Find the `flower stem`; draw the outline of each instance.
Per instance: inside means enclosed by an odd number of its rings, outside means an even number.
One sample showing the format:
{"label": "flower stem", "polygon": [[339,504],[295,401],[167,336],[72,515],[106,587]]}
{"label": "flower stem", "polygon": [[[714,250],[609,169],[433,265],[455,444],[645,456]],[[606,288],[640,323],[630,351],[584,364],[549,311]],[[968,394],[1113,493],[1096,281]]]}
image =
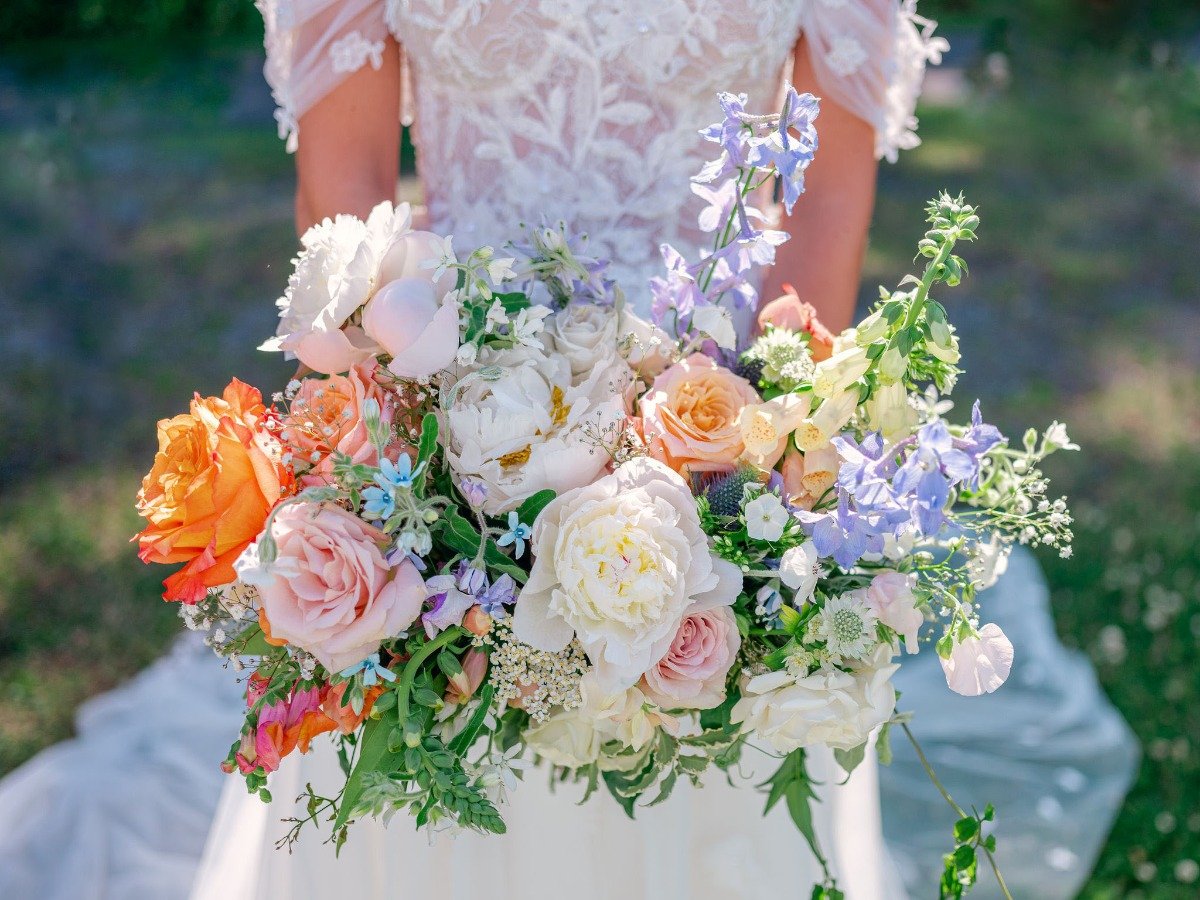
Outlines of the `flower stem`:
{"label": "flower stem", "polygon": [[[900,722],[901,726],[905,734],[912,745],[928,777],[944,799],[960,818],[968,818],[969,814],[954,800],[938,778],[918,742],[906,722]],[[982,849],[989,862],[1005,900],[1014,900],[1000,871],[993,854],[987,847],[980,843],[978,849]]]}
{"label": "flower stem", "polygon": [[951,255],[955,242],[953,238],[947,238],[939,249],[937,256],[930,261],[914,294],[913,300],[903,324],[902,329],[906,329],[915,325],[928,297],[928,293],[936,279],[936,273]]}

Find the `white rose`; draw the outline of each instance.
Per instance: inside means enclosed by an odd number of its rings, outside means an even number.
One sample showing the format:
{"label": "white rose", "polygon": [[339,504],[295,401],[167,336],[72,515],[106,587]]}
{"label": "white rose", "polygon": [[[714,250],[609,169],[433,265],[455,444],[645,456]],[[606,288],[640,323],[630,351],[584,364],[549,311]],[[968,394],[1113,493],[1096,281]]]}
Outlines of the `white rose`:
{"label": "white rose", "polygon": [[767,673],[750,678],[743,683],[742,697],[732,710],[731,719],[754,732],[756,738],[782,754],[802,747],[826,745],[836,749],[849,750],[864,744],[874,729],[889,719],[894,709],[896,694],[890,679],[898,665],[891,662],[891,648],[881,644],[868,662],[851,673],[835,669],[823,669],[804,677],[796,678],[785,670]]}
{"label": "white rose", "polygon": [[606,720],[597,719],[593,713],[582,707],[569,710],[562,710],[550,716],[545,722],[527,729],[524,734],[525,741],[534,753],[555,765],[574,769],[591,764],[599,758],[602,745],[613,737],[612,724]]}
{"label": "white rose", "polygon": [[741,590],[741,570],[711,553],[690,490],[680,476],[657,461],[637,457],[596,482],[559,495],[539,515],[530,538],[535,562],[514,614],[514,634],[521,640],[547,652],[561,650],[576,636],[594,665],[597,678],[610,693],[633,685],[668,648],[684,616],[694,604],[730,605]]}
{"label": "white rose", "polygon": [[578,377],[591,372],[599,366],[609,367],[618,359],[617,348],[618,337],[616,313],[612,310],[588,303],[574,303],[554,314],[547,324],[547,343],[549,347],[566,357],[570,363],[573,376]]}
{"label": "white rose", "polygon": [[466,375],[453,390],[446,411],[449,462],[457,475],[478,478],[489,489],[483,509],[489,516],[505,513],[539,490],[549,488],[561,493],[593,481],[606,466],[609,458],[595,447],[595,435],[618,428],[626,415],[620,371],[597,369],[575,385],[567,359],[558,353],[546,355],[529,347],[503,351],[504,363],[496,366],[494,354],[480,355],[480,361],[489,363]]}
{"label": "white rose", "polygon": [[644,379],[653,379],[670,365],[677,348],[675,343],[664,329],[640,317],[626,307],[618,312],[621,354],[632,368]]}

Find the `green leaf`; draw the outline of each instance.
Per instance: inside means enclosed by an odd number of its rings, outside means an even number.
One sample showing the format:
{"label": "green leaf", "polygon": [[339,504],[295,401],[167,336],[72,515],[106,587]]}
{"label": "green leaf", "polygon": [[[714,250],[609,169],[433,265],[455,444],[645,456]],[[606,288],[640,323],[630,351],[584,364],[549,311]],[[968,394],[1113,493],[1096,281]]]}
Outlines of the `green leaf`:
{"label": "green leaf", "polygon": [[780,621],[784,629],[794,635],[802,622],[801,613],[790,605],[785,603],[779,608],[779,615]]}
{"label": "green leaf", "polygon": [[979,832],[979,822],[976,818],[968,816],[960,819],[954,824],[954,833],[956,841],[960,843],[966,843],[972,840]]}
{"label": "green leaf", "polygon": [[876,743],[876,749],[878,761],[880,765],[889,766],[893,759],[890,736],[891,721],[885,723],[881,726]]}
{"label": "green leaf", "polygon": [[268,644],[264,632],[256,623],[234,639],[234,643],[245,641],[239,655],[260,656],[267,655],[275,648]]}
{"label": "green leaf", "polygon": [[502,305],[506,313],[511,317],[521,310],[530,306],[530,302],[528,296],[521,292],[510,292],[506,293],[495,293],[492,300],[498,300]]}
{"label": "green leaf", "polygon": [[545,489],[537,492],[526,499],[518,508],[519,521],[528,525],[532,526],[540,513],[556,496],[556,492],[551,489]]}
{"label": "green leaf", "polygon": [[864,760],[867,744],[864,740],[864,743],[850,750],[833,749],[834,757],[840,767],[849,775]]}
{"label": "green leaf", "polygon": [[730,719],[732,708],[740,698],[740,692],[736,687],[729,691],[724,701],[717,707],[710,709],[702,710],[699,717],[701,726],[705,730],[728,727],[731,723]]}
{"label": "green leaf", "polygon": [[394,726],[394,720],[384,717],[379,719],[368,720],[363,728],[358,759],[345,784],[333,828],[334,832],[345,826],[363,791],[363,779],[366,773],[379,771],[386,775],[392,771],[400,756],[388,750],[388,737]]}
{"label": "green leaf", "polygon": [[494,686],[490,683],[484,685],[479,694],[479,704],[472,714],[463,730],[449,743],[448,748],[451,752],[459,756],[468,751],[474,743],[480,732],[486,719],[491,703],[494,692]]}
{"label": "green leaf", "polygon": [[423,487],[428,469],[428,463],[436,449],[439,428],[437,418],[434,413],[427,413],[422,420],[421,432],[418,447],[418,457],[414,467],[426,463],[426,468],[419,477]]}

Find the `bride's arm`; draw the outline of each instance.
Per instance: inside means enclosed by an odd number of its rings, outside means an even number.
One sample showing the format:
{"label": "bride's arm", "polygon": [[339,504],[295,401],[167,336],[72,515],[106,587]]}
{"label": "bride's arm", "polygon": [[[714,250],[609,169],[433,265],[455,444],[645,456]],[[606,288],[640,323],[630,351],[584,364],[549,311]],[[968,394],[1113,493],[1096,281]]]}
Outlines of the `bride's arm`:
{"label": "bride's arm", "polygon": [[343,80],[299,118],[301,139],[296,152],[297,186],[295,210],[297,231],[301,235],[310,225],[342,212],[365,218],[372,207],[381,201],[394,199],[398,174],[400,137],[399,110],[401,86],[400,50],[395,40],[388,37],[379,70],[366,64]]}
{"label": "bride's arm", "polygon": [[[877,168],[873,126],[827,97],[823,97],[817,125],[819,148],[805,175],[806,190],[790,216],[785,214],[781,225],[793,238],[777,249],[776,263],[767,275],[762,296],[764,302],[783,294],[783,283],[792,284],[801,299],[815,305],[820,318],[834,333],[851,324],[858,292],[861,270],[874,203]],[[809,56],[807,42],[802,38],[797,46],[792,79],[797,90],[822,96]]]}

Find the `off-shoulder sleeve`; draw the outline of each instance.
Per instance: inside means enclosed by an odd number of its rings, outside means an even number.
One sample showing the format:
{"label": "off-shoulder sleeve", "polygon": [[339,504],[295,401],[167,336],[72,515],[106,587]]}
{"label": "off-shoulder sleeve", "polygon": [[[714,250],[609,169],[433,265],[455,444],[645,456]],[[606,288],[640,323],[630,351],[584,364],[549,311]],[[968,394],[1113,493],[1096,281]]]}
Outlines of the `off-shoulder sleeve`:
{"label": "off-shoulder sleeve", "polygon": [[938,64],[949,45],[943,38],[932,36],[936,24],[917,15],[915,0],[808,0],[801,22],[821,95],[826,96],[873,125],[876,136],[875,156],[895,162],[899,151],[919,145],[915,109],[928,63]]}
{"label": "off-shoulder sleeve", "polygon": [[379,69],[382,65],[388,31],[384,0],[255,0],[264,20],[266,56],[265,74],[277,106],[276,117],[281,138],[286,140],[288,152],[293,152],[298,144],[298,122],[300,117],[349,75],[366,65]]}

